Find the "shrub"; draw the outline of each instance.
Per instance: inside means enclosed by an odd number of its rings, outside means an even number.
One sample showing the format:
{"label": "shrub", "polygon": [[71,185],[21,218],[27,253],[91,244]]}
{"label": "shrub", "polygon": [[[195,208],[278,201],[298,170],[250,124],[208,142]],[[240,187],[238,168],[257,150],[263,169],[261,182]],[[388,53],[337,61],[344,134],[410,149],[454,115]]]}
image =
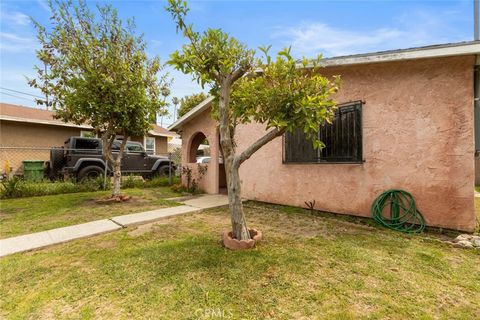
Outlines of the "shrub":
{"label": "shrub", "polygon": [[[104,177],[99,177],[95,179],[88,179],[77,183],[75,179],[67,179],[64,181],[57,181],[53,182],[49,181],[34,182],[22,180],[17,177],[13,177],[13,178],[2,181],[0,185],[0,199],[50,195],[83,192],[90,192],[104,190]],[[128,176],[122,183],[123,188],[149,188],[165,186],[170,186],[168,177],[158,177],[145,181],[135,178],[135,176]],[[107,183],[106,190],[111,189],[112,184],[110,179],[107,179]],[[173,183],[179,183],[179,177],[173,177]]]}
{"label": "shrub", "polygon": [[122,181],[122,188],[134,188],[138,185],[137,180],[133,175],[129,175],[124,179]]}
{"label": "shrub", "polygon": [[174,184],[169,188],[174,192],[183,192],[184,188],[185,189],[181,183],[176,183],[178,184]]}
{"label": "shrub", "polygon": [[95,179],[95,183],[97,186],[99,190],[109,190],[112,188],[112,184],[111,179],[107,178],[106,180],[106,184],[104,187],[105,182],[105,178],[102,176],[100,176]]}
{"label": "shrub", "polygon": [[5,180],[1,182],[2,187],[1,190],[1,197],[10,198],[16,197],[20,192],[20,186],[21,180],[17,177],[13,177],[13,178]]}
{"label": "shrub", "polygon": [[202,190],[198,187],[198,183],[203,177],[206,174],[207,170],[207,165],[205,165],[197,164],[197,169],[198,174],[196,179],[193,178],[193,169],[187,166],[181,167],[180,172],[182,176],[185,176],[186,180],[186,186],[182,186],[180,192],[185,192],[195,194],[202,193]]}
{"label": "shrub", "polygon": [[[168,186],[170,185],[169,178],[167,177],[155,177],[151,179],[144,182],[144,187],[155,187]],[[180,178],[178,177],[172,177],[172,184],[175,184],[180,182]]]}
{"label": "shrub", "polygon": [[6,181],[2,182],[2,187],[0,190],[0,198],[14,198],[49,195],[82,192],[87,192],[101,190],[95,180],[90,180],[80,183],[76,183],[72,181],[54,182],[32,182],[19,179],[15,177]]}

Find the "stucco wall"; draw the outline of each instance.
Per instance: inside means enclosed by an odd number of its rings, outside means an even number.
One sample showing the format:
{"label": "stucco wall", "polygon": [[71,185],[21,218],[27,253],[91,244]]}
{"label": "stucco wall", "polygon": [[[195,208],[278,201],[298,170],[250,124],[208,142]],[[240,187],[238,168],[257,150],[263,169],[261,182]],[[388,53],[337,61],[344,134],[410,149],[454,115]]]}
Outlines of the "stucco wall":
{"label": "stucco wall", "polygon": [[50,156],[48,148],[55,147],[62,147],[66,139],[72,136],[79,136],[81,129],[77,128],[58,126],[7,121],[0,121],[0,147],[19,147],[21,148],[4,149],[0,149],[0,157],[1,167],[0,171],[3,172],[6,160],[15,172],[22,167],[22,160],[41,160],[48,161]]}
{"label": "stucco wall", "polygon": [[[190,167],[193,173],[193,176],[198,182],[199,187],[207,193],[218,193],[219,191],[218,185],[219,173],[219,137],[217,127],[215,121],[210,116],[210,110],[207,110],[190,121],[181,134],[182,140],[182,165]],[[195,163],[189,163],[189,152],[195,135],[200,132],[206,136],[210,146],[211,160],[210,164],[201,164],[207,167],[207,170],[204,176],[200,179],[198,179],[198,165]],[[182,183],[186,183],[185,176],[182,176]]]}
{"label": "stucco wall", "polygon": [[[454,57],[448,58],[365,65],[323,70],[326,75],[340,74],[343,80],[341,90],[337,97],[337,101],[364,100],[363,113],[363,157],[365,162],[359,165],[341,164],[282,164],[282,139],[277,139],[266,146],[245,163],[241,170],[244,194],[247,198],[276,203],[304,206],[304,201],[316,200],[316,208],[333,212],[369,216],[371,203],[380,192],[392,188],[402,188],[412,193],[428,224],[456,229],[473,230],[475,221],[473,189],[474,185],[473,87],[473,73],[474,57]],[[265,131],[261,125],[238,128],[238,141],[240,150]]]}
{"label": "stucco wall", "polygon": [[[79,136],[81,131],[86,129],[70,127],[58,126],[30,123],[26,123],[2,120],[0,123],[0,147],[9,147],[8,149],[0,148],[0,172],[4,172],[5,161],[7,161],[14,172],[22,168],[22,160],[41,160],[48,161],[50,156],[49,148],[54,147],[60,147],[64,145],[65,140],[72,136]],[[155,136],[156,146],[156,154],[166,155],[168,146],[166,137],[161,137]],[[143,137],[132,137],[131,140],[144,143]]]}
{"label": "stucco wall", "polygon": [[55,126],[39,124],[25,123],[9,121],[0,121],[0,145],[5,146],[25,146],[42,147],[63,146],[65,140],[72,136],[79,136],[81,129],[71,127]]}
{"label": "stucco wall", "polygon": [[[473,188],[474,184],[473,78],[474,56],[466,56],[349,66],[322,69],[322,73],[328,76],[340,74],[342,78],[342,87],[336,98],[339,103],[363,99],[363,164],[282,164],[282,139],[278,138],[265,146],[241,166],[243,197],[274,203],[304,207],[304,201],[316,200],[316,209],[345,214],[369,216],[372,202],[380,192],[392,188],[400,188],[411,192],[428,225],[470,231],[474,229],[475,221]],[[264,126],[259,124],[238,127],[236,134],[239,152],[264,133]],[[214,126],[206,113],[198,116],[184,127],[184,132],[213,130]],[[206,185],[205,190],[209,192],[215,188]]]}
{"label": "stucco wall", "polygon": [[167,137],[155,136],[156,148],[155,146],[156,152],[156,154],[165,155],[168,151],[168,144]]}

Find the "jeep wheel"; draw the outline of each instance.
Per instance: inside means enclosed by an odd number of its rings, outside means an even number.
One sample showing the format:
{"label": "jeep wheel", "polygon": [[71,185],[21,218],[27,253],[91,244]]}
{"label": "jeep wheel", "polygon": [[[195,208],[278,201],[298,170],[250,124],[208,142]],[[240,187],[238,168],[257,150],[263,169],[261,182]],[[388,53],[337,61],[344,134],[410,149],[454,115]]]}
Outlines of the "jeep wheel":
{"label": "jeep wheel", "polygon": [[[158,168],[155,174],[156,177],[162,177],[169,176],[169,165],[163,165]],[[173,167],[172,169],[172,175],[173,173]]]}
{"label": "jeep wheel", "polygon": [[78,180],[81,181],[88,179],[95,179],[104,174],[104,171],[102,167],[91,165],[93,166],[88,166],[81,169],[78,173]]}

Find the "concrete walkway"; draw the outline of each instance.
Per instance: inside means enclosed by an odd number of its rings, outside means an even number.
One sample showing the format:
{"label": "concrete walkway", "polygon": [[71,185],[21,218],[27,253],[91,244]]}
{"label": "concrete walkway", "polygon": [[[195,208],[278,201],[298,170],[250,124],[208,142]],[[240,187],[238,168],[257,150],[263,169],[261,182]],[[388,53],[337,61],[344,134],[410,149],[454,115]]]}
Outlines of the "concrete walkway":
{"label": "concrete walkway", "polygon": [[228,198],[224,195],[203,195],[182,201],[178,201],[184,205],[178,206],[113,217],[114,218],[94,221],[77,225],[54,229],[36,233],[18,236],[0,240],[0,257],[16,253],[37,249],[56,244],[109,232],[135,225],[152,222],[163,218],[193,212],[198,212],[205,209],[228,205]]}

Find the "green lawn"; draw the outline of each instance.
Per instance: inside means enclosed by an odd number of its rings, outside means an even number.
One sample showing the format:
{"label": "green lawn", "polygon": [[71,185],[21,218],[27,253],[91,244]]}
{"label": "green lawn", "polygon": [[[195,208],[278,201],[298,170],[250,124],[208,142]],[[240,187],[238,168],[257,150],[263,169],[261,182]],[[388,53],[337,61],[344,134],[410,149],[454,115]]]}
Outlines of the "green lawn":
{"label": "green lawn", "polygon": [[179,195],[171,191],[169,187],[160,187],[144,189],[127,189],[123,192],[133,197],[127,203],[99,204],[96,200],[109,195],[111,191],[76,193],[46,196],[0,200],[0,238],[5,238],[17,235],[41,231],[111,217],[118,215],[175,205],[175,203],[163,199]]}
{"label": "green lawn", "polygon": [[269,319],[480,319],[480,251],[453,248],[441,242],[439,234],[408,235],[373,226],[368,220],[311,214],[306,210],[247,202],[246,213],[250,225],[264,231],[264,240],[254,251],[232,252],[219,246],[220,232],[229,227],[229,216],[225,208],[169,218],[159,222],[60,245],[29,253],[18,254],[0,259],[0,318],[15,319],[217,319]]}

